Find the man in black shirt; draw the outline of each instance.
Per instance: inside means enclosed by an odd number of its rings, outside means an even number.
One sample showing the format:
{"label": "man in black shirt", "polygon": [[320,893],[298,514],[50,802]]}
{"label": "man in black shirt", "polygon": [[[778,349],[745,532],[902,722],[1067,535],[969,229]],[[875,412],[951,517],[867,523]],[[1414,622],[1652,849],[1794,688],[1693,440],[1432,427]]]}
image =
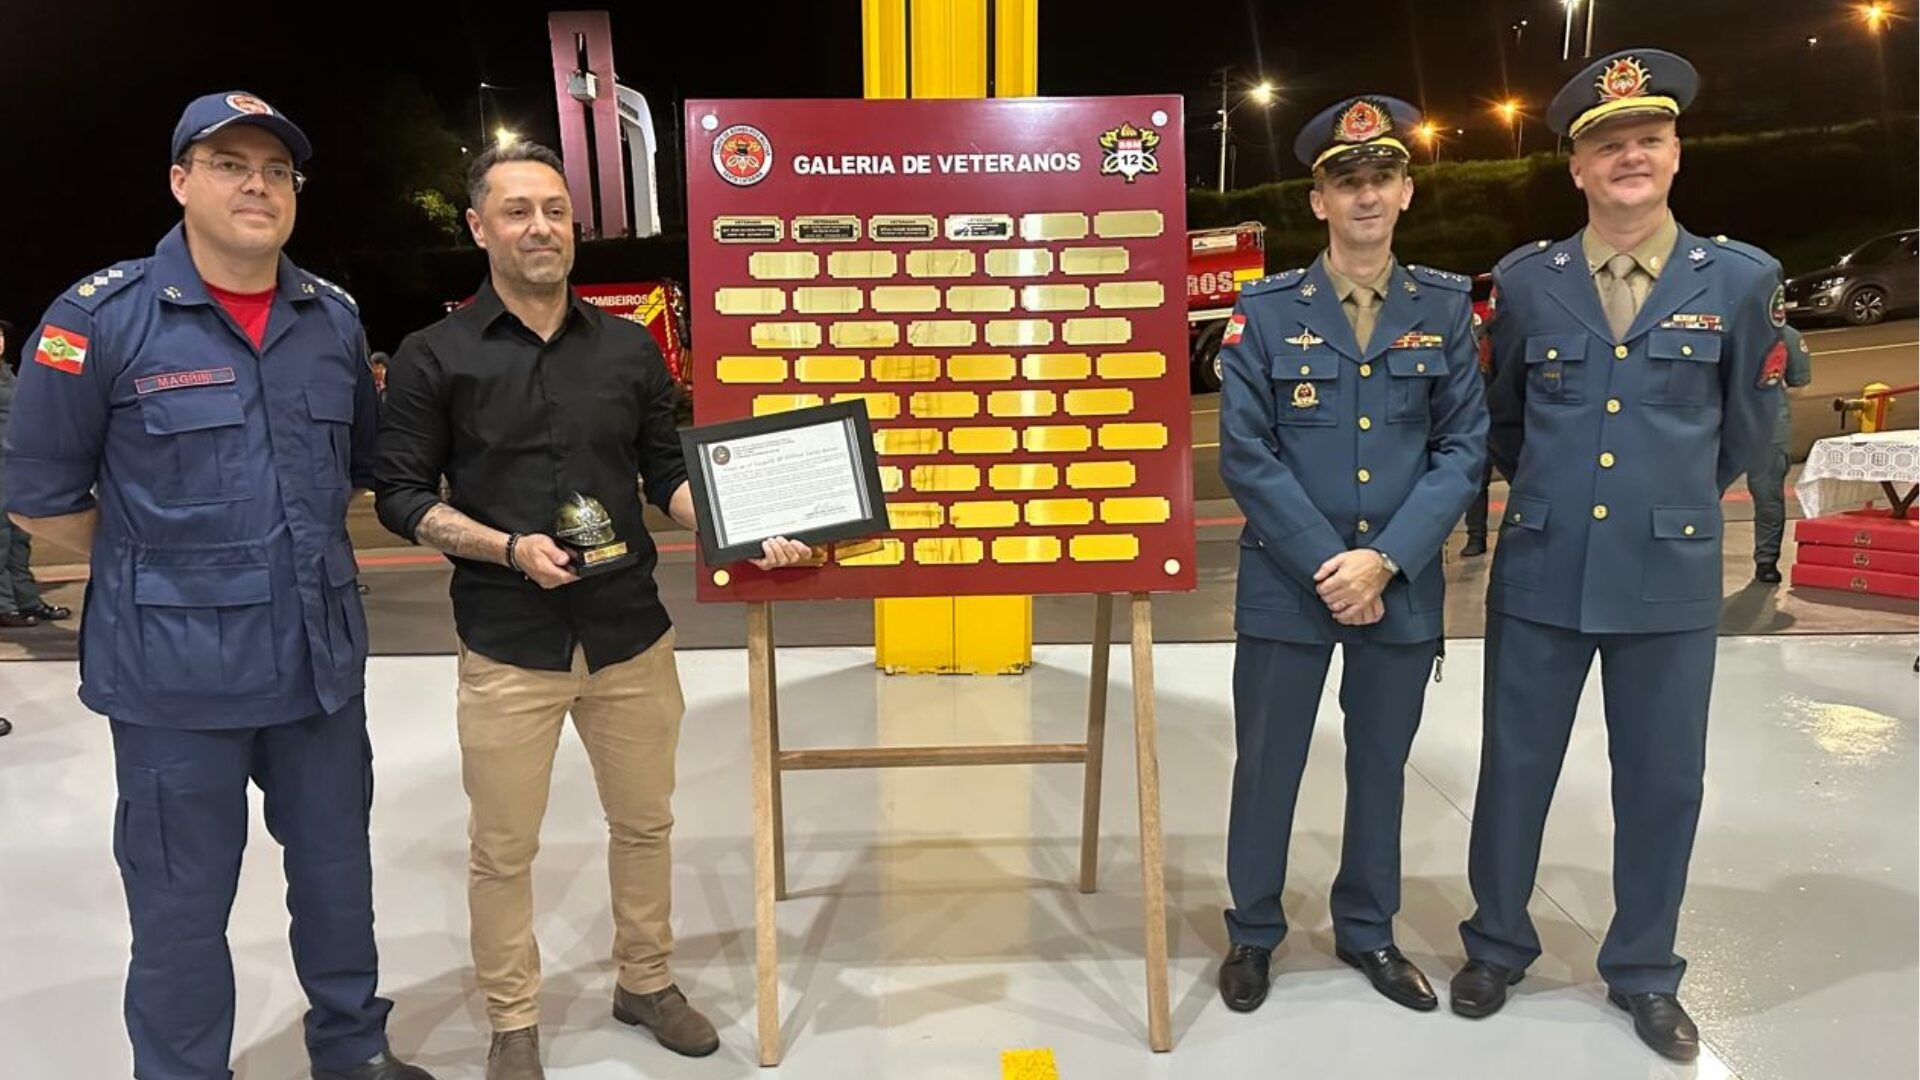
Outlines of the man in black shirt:
{"label": "man in black shirt", "polygon": [[[683,703],[673,656],[673,633],[652,576],[659,557],[643,521],[637,478],[649,500],[690,529],[695,517],[674,421],[676,392],[655,342],[642,326],[604,314],[572,294],[573,216],[560,160],[544,147],[522,143],[487,150],[472,165],[468,225],[489,259],[490,275],[472,304],[405,340],[392,360],[376,473],[379,516],[388,529],[453,557],[451,596],[460,640],[458,722],[470,816],[471,945],[493,1032],[487,1080],[538,1080],[539,952],[532,930],[531,872],[560,729],[569,711],[588,753],[609,825],[617,982],[612,1013],[623,1022],[647,1027],[668,1048],[694,1057],[718,1047],[715,1031],[674,986],[670,969],[670,799]],[[577,494],[599,502],[632,557],[624,566],[583,578],[572,554],[549,534],[560,508]],[[768,540],[760,567],[788,566],[811,557],[806,544]]]}

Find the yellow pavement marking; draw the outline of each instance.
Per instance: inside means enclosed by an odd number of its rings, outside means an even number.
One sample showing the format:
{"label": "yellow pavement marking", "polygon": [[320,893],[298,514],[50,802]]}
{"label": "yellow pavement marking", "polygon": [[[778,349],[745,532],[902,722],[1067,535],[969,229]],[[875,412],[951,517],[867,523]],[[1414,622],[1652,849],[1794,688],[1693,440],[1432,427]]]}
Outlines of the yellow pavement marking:
{"label": "yellow pavement marking", "polygon": [[1011,1050],[1002,1052],[1002,1080],[1059,1080],[1059,1074],[1051,1049]]}

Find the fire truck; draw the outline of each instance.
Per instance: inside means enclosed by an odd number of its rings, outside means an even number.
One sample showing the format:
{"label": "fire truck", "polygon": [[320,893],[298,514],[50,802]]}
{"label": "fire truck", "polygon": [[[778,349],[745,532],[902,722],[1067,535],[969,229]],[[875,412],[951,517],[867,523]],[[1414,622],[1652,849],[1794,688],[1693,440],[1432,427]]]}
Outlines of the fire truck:
{"label": "fire truck", "polygon": [[1190,354],[1194,389],[1209,392],[1219,391],[1222,381],[1219,353],[1223,333],[1242,285],[1265,276],[1264,226],[1257,221],[1233,226],[1190,231],[1187,285]]}

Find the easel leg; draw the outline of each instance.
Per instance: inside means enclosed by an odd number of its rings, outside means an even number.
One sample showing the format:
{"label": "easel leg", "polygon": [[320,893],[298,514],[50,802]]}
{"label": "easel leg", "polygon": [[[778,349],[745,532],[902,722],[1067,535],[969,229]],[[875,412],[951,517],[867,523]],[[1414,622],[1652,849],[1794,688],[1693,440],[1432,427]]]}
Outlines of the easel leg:
{"label": "easel leg", "polygon": [[1133,593],[1131,600],[1132,682],[1140,828],[1150,1049],[1165,1053],[1172,1048],[1168,976],[1168,949],[1154,687],[1150,598],[1147,593]]}
{"label": "easel leg", "polygon": [[768,604],[768,624],[769,646],[766,651],[765,665],[768,690],[768,726],[770,743],[771,823],[773,843],[774,888],[776,900],[784,900],[788,896],[784,850],[783,775],[779,763],[779,755],[781,747],[777,674],[777,650],[772,643],[772,611]]}
{"label": "easel leg", "polygon": [[781,1056],[778,990],[778,953],[775,905],[776,888],[775,837],[776,810],[773,762],[773,709],[771,613],[769,604],[762,602],[748,606],[749,701],[753,760],[752,764],[754,836],[755,928],[757,996],[756,1011],[760,1062],[764,1067],[778,1064]]}
{"label": "easel leg", "polygon": [[1097,875],[1104,744],[1109,684],[1113,596],[1103,593],[1096,597],[1095,624],[1092,637],[1092,656],[1086,741],[1087,755],[1083,784],[1083,808],[1080,881],[1079,891],[1092,894],[1097,888]]}

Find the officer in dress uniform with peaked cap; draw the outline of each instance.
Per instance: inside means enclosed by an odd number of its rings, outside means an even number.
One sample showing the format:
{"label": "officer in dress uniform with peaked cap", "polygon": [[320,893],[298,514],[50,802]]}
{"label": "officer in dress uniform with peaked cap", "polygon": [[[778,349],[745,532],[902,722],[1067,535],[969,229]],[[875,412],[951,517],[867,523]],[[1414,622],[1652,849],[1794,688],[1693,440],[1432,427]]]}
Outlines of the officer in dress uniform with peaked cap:
{"label": "officer in dress uniform with peaked cap", "polygon": [[1763,251],[1721,236],[1698,237],[1675,223],[1667,199],[1681,160],[1675,120],[1694,97],[1698,75],[1683,58],[1656,49],[1630,49],[1598,60],[1567,84],[1547,111],[1549,126],[1572,138],[1571,176],[1588,201],[1588,226],[1564,240],[1530,243],[1496,266],[1490,453],[1512,485],[1495,552],[1486,647],[1483,749],[1471,838],[1470,881],[1478,909],[1462,928],[1468,961],[1451,982],[1453,1011],[1476,1019],[1496,1012],[1541,948],[1528,914],[1547,813],[1587,672],[1599,655],[1613,784],[1615,915],[1597,960],[1613,1004],[1630,1013],[1638,1036],[1662,1055],[1685,1061],[1698,1056],[1698,1032],[1675,997],[1685,964],[1672,950],[1702,795],[1706,728],[1722,582],[1720,498],[1770,436],[1786,362],[1780,265]]}
{"label": "officer in dress uniform with peaked cap", "polygon": [[81,638],[81,701],[110,719],[119,797],[113,844],[128,903],[133,943],[124,1010],[138,1080],[228,1080],[236,988],[226,934],[248,831],[248,783],[262,788],[267,828],[283,847],[294,964],[309,1002],[304,1031],[314,1080],[431,1080],[390,1053],[385,1028],[391,1003],[378,995],[367,826],[374,792],[362,686],[368,638],[344,516],[352,489],[371,487],[377,404],[356,306],[343,290],[297,267],[281,253],[293,226],[310,141],[292,121],[253,94],[204,95],[187,106],[172,136],[170,184],[184,217],[149,257],[115,264],[63,292],[24,346],[20,384],[3,460],[6,511],[27,531],[91,554]]}
{"label": "officer in dress uniform with peaked cap", "polygon": [[1395,948],[1392,922],[1400,904],[1400,840],[1404,768],[1441,647],[1444,586],[1440,548],[1479,485],[1487,419],[1471,321],[1470,282],[1465,276],[1396,262],[1391,249],[1395,224],[1414,196],[1405,138],[1418,126],[1418,113],[1404,101],[1368,94],[1332,105],[1306,126],[1295,151],[1313,171],[1312,209],[1328,226],[1328,247],[1313,264],[1247,285],[1223,337],[1222,476],[1245,514],[1237,589],[1234,693],[1237,743],[1227,861],[1233,907],[1225,914],[1231,948],[1218,977],[1225,1003],[1238,1012],[1255,1010],[1268,995],[1270,954],[1287,933],[1282,897],[1294,811],[1318,706],[1335,644],[1344,646],[1340,701],[1345,720],[1347,798],[1341,867],[1330,895],[1338,954],[1392,1001],[1418,1011],[1438,1003],[1424,975]]}

